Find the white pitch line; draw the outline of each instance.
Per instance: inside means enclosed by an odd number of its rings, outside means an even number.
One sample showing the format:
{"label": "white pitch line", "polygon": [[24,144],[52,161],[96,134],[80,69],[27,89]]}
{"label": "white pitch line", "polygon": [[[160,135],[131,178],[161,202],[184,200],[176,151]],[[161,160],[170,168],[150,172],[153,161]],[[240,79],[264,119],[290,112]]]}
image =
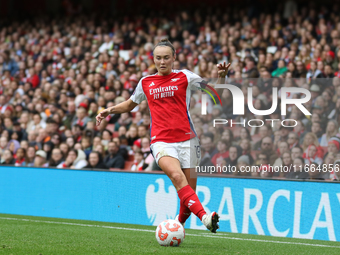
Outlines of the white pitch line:
{"label": "white pitch line", "polygon": [[[286,244],[299,245],[310,246],[319,247],[336,248],[340,248],[340,246],[336,246],[317,244],[304,243],[296,242],[289,242],[270,240],[253,239],[222,236],[223,234],[216,235],[200,234],[190,234],[186,233],[187,236],[205,237],[216,238],[229,239],[234,240],[247,241],[260,242],[271,243]],[[153,233],[156,231],[152,230],[143,229],[127,228],[110,226],[100,225],[94,225],[77,223],[65,222],[44,221],[40,220],[25,219],[13,218],[0,217],[0,219],[7,220],[25,221],[30,222],[46,223],[55,224],[72,225],[76,226],[93,227],[105,228],[122,230],[135,231],[148,232]]]}

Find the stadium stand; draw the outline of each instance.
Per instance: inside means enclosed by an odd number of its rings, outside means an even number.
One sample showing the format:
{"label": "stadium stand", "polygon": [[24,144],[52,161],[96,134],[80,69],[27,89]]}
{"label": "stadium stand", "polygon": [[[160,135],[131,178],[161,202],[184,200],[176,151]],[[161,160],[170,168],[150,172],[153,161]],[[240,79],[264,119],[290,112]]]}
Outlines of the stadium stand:
{"label": "stadium stand", "polygon": [[[296,3],[291,9],[287,7],[288,0],[279,13],[271,14],[258,10],[253,5],[248,8],[230,8],[227,13],[216,10],[206,12],[198,7],[193,11],[184,11],[171,15],[155,14],[151,16],[141,15],[136,18],[103,19],[85,15],[78,9],[72,16],[54,19],[46,16],[38,16],[28,21],[2,22],[0,34],[0,153],[1,165],[71,168],[81,169],[86,164],[91,151],[98,151],[104,159],[107,155],[124,161],[124,169],[129,171],[134,163],[133,154],[139,148],[144,154],[143,171],[153,171],[155,167],[149,147],[143,144],[143,138],[149,139],[150,116],[146,102],[142,103],[133,113],[109,116],[99,127],[95,127],[95,116],[103,109],[128,99],[141,78],[156,72],[152,56],[153,45],[166,36],[174,45],[178,56],[173,69],[189,69],[213,84],[217,77],[216,64],[225,61],[232,64],[226,80],[244,90],[252,86],[254,108],[269,109],[272,103],[272,88],[297,87],[305,88],[311,92],[312,99],[304,105],[313,116],[304,115],[297,107],[290,105],[286,116],[281,116],[280,107],[272,114],[263,117],[253,115],[246,106],[246,114],[242,116],[233,116],[232,97],[228,92],[221,93],[223,108],[216,114],[212,100],[208,99],[208,117],[200,116],[201,102],[197,93],[192,98],[191,115],[201,141],[213,134],[213,144],[208,147],[202,143],[202,157],[212,159],[217,152],[222,154],[236,146],[238,152],[237,158],[247,154],[250,159],[248,165],[260,165],[258,157],[260,151],[269,155],[270,161],[283,165],[293,164],[297,156],[292,149],[300,146],[304,164],[333,164],[340,159],[340,135],[339,131],[340,103],[340,22],[338,18],[338,3],[320,8],[313,4],[302,8]],[[212,129],[211,120],[215,117],[230,119],[237,122],[241,119],[296,119],[296,127],[285,129],[276,124],[265,130],[247,127],[248,132],[239,125],[232,128],[226,127]],[[338,175],[331,170],[320,178],[327,180],[336,180]],[[230,158],[219,156],[217,162],[223,165],[232,164]],[[222,140],[227,146],[219,152],[217,142]],[[302,98],[301,94],[291,93],[288,98]],[[286,152],[290,152],[291,158],[283,160],[282,155]],[[256,172],[248,175],[261,178],[261,172]]]}

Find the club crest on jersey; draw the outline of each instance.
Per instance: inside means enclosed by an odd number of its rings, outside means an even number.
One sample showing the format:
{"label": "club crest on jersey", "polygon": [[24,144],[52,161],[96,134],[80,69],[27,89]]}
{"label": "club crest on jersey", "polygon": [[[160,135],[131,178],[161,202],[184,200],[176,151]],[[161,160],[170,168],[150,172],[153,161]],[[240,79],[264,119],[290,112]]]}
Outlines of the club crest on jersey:
{"label": "club crest on jersey", "polygon": [[181,78],[175,78],[170,80],[172,81],[170,82],[175,82],[179,80]]}
{"label": "club crest on jersey", "polygon": [[148,86],[150,87],[155,85],[155,83],[153,82]]}

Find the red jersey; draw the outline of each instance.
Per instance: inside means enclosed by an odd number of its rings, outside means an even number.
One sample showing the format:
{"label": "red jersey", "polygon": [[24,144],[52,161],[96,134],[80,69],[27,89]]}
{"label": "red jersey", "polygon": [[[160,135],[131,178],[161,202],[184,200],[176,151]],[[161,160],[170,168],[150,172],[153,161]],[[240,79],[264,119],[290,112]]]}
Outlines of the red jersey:
{"label": "red jersey", "polygon": [[165,76],[153,75],[146,76],[140,80],[133,94],[130,98],[133,102],[139,104],[146,99],[149,106],[151,118],[151,124],[150,128],[151,136],[151,144],[157,142],[164,142],[171,143],[185,141],[190,139],[196,135],[191,119],[189,111],[190,103],[191,90],[195,90],[201,87],[202,78],[188,70],[173,70],[171,74]]}

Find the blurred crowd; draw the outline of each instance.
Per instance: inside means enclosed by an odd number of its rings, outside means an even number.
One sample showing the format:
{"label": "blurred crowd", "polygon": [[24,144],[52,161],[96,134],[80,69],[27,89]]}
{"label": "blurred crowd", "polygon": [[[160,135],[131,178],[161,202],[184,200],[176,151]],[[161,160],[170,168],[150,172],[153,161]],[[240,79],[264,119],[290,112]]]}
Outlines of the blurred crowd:
{"label": "blurred crowd", "polygon": [[[226,81],[241,88],[247,101],[247,87],[252,87],[253,106],[257,109],[269,109],[272,104],[272,88],[277,87],[280,94],[281,87],[301,87],[310,90],[313,98],[304,105],[313,115],[305,115],[294,105],[287,107],[287,115],[281,116],[280,104],[275,112],[267,116],[256,116],[251,113],[245,101],[246,114],[242,116],[233,116],[233,99],[229,90],[220,90],[223,105],[215,105],[208,99],[208,115],[200,115],[201,106],[200,95],[196,93],[191,100],[191,117],[202,145],[202,166],[216,165],[241,167],[254,165],[259,166],[256,171],[244,173],[238,172],[224,174],[273,178],[336,180],[339,175],[334,167],[340,160],[339,122],[340,118],[340,28],[339,4],[320,8],[311,4],[307,7],[300,8],[292,1],[286,1],[282,10],[272,14],[259,12],[255,15],[250,15],[247,9],[230,10],[225,14],[219,10],[212,11],[210,15],[204,15],[198,10],[178,12],[174,15],[139,16],[117,20],[107,20],[79,14],[74,16],[56,19],[37,17],[29,21],[12,22],[2,27],[0,33],[0,153],[1,163],[6,165],[87,169],[121,169],[138,171],[159,170],[150,152],[149,141],[150,115],[147,102],[143,102],[130,113],[108,116],[98,128],[94,118],[101,110],[127,100],[133,92],[139,80],[144,76],[156,73],[152,53],[153,47],[161,38],[169,38],[176,50],[174,69],[189,69],[212,83],[217,79],[216,64],[226,62],[231,64]],[[211,121],[215,118],[223,118],[239,122],[245,120],[256,119],[252,125],[266,119],[296,119],[295,127],[289,128],[282,126],[280,122],[266,123],[260,127],[220,125],[214,128]],[[302,171],[278,172],[264,170],[267,165],[288,166],[293,165]],[[302,98],[302,94],[290,93],[287,98]],[[317,171],[306,171],[313,165]]]}

